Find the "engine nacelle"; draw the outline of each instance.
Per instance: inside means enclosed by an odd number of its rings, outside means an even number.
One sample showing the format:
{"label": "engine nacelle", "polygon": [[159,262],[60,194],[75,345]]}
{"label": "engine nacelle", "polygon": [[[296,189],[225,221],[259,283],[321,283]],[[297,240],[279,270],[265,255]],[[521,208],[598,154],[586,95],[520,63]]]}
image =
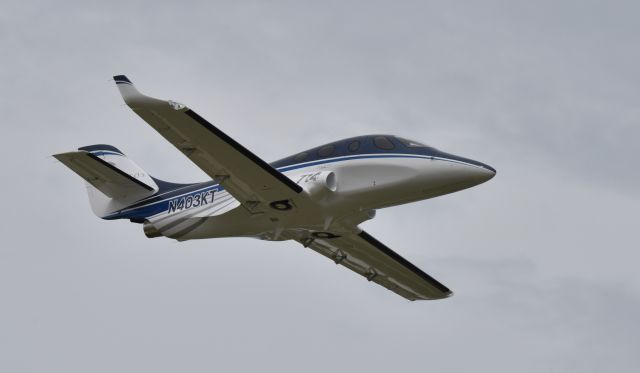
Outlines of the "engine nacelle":
{"label": "engine nacelle", "polygon": [[150,222],[148,220],[144,220],[143,225],[143,231],[145,235],[149,238],[161,237],[162,235],[158,229]]}
{"label": "engine nacelle", "polygon": [[312,199],[317,200],[321,200],[329,196],[337,190],[337,182],[335,173],[331,171],[320,171],[318,172],[301,175],[297,182]]}

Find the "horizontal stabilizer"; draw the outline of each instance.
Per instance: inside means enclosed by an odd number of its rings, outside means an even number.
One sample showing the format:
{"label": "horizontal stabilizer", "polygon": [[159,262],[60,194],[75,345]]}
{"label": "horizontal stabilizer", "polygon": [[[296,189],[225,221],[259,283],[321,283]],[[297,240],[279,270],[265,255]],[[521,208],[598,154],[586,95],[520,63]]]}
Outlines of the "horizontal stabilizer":
{"label": "horizontal stabilizer", "polygon": [[158,189],[157,185],[150,179],[151,183],[146,183],[138,179],[132,175],[115,166],[115,162],[108,162],[99,156],[87,151],[80,150],[66,153],[55,154],[54,157],[64,164],[94,187],[107,196],[114,199],[119,199],[133,197],[141,198],[155,193]]}

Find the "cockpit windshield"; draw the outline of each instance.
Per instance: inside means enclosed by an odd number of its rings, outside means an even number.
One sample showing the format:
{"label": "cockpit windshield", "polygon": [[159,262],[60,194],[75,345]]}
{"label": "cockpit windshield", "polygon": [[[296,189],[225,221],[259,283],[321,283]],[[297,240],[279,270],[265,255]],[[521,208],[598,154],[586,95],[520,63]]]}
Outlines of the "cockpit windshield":
{"label": "cockpit windshield", "polygon": [[340,140],[301,152],[297,154],[277,161],[271,164],[274,168],[281,168],[303,163],[308,164],[319,162],[332,161],[338,161],[342,160],[346,157],[360,156],[371,154],[382,154],[393,153],[423,155],[432,155],[438,153],[438,150],[421,142],[391,135],[381,135],[376,134],[354,137]]}
{"label": "cockpit windshield", "polygon": [[420,142],[403,138],[399,137],[396,136],[396,139],[402,143],[404,145],[410,148],[424,148],[429,147],[429,146]]}

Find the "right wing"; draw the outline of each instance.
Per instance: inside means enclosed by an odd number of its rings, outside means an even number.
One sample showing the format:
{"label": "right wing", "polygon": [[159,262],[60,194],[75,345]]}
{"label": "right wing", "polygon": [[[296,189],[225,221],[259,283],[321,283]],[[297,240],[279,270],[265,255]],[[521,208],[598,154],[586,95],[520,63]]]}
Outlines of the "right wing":
{"label": "right wing", "polygon": [[258,157],[186,106],[175,102],[156,99],[141,94],[123,74],[113,77],[126,104],[137,114],[213,179],[218,181],[225,189],[251,211],[264,211],[265,203],[277,210],[284,210],[292,208],[296,200],[301,201],[304,197],[301,187]]}
{"label": "right wing", "polygon": [[306,239],[294,238],[299,242],[319,253],[363,276],[369,280],[377,283],[409,300],[430,300],[450,297],[453,293],[445,286],[421,270],[398,254],[364,231],[359,233],[333,237],[329,234],[324,238],[319,237]]}

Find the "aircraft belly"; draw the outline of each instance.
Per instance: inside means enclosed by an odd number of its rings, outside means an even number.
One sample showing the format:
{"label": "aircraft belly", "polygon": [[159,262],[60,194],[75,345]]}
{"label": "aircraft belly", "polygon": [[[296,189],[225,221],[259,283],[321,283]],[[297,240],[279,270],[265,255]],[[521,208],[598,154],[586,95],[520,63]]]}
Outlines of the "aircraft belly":
{"label": "aircraft belly", "polygon": [[332,190],[324,193],[321,199],[316,199],[313,205],[286,211],[263,210],[258,213],[250,212],[226,191],[217,192],[211,204],[168,214],[164,214],[151,218],[150,222],[161,235],[181,240],[221,237],[242,236],[249,236],[272,240],[279,240],[284,230],[301,228],[322,231],[328,219],[336,221],[350,218],[357,213],[435,197],[472,186],[477,183],[459,177],[461,170],[467,166],[445,161],[420,158],[376,158],[372,159],[356,159],[299,169],[286,175],[295,182],[320,173],[335,172],[336,187]]}

